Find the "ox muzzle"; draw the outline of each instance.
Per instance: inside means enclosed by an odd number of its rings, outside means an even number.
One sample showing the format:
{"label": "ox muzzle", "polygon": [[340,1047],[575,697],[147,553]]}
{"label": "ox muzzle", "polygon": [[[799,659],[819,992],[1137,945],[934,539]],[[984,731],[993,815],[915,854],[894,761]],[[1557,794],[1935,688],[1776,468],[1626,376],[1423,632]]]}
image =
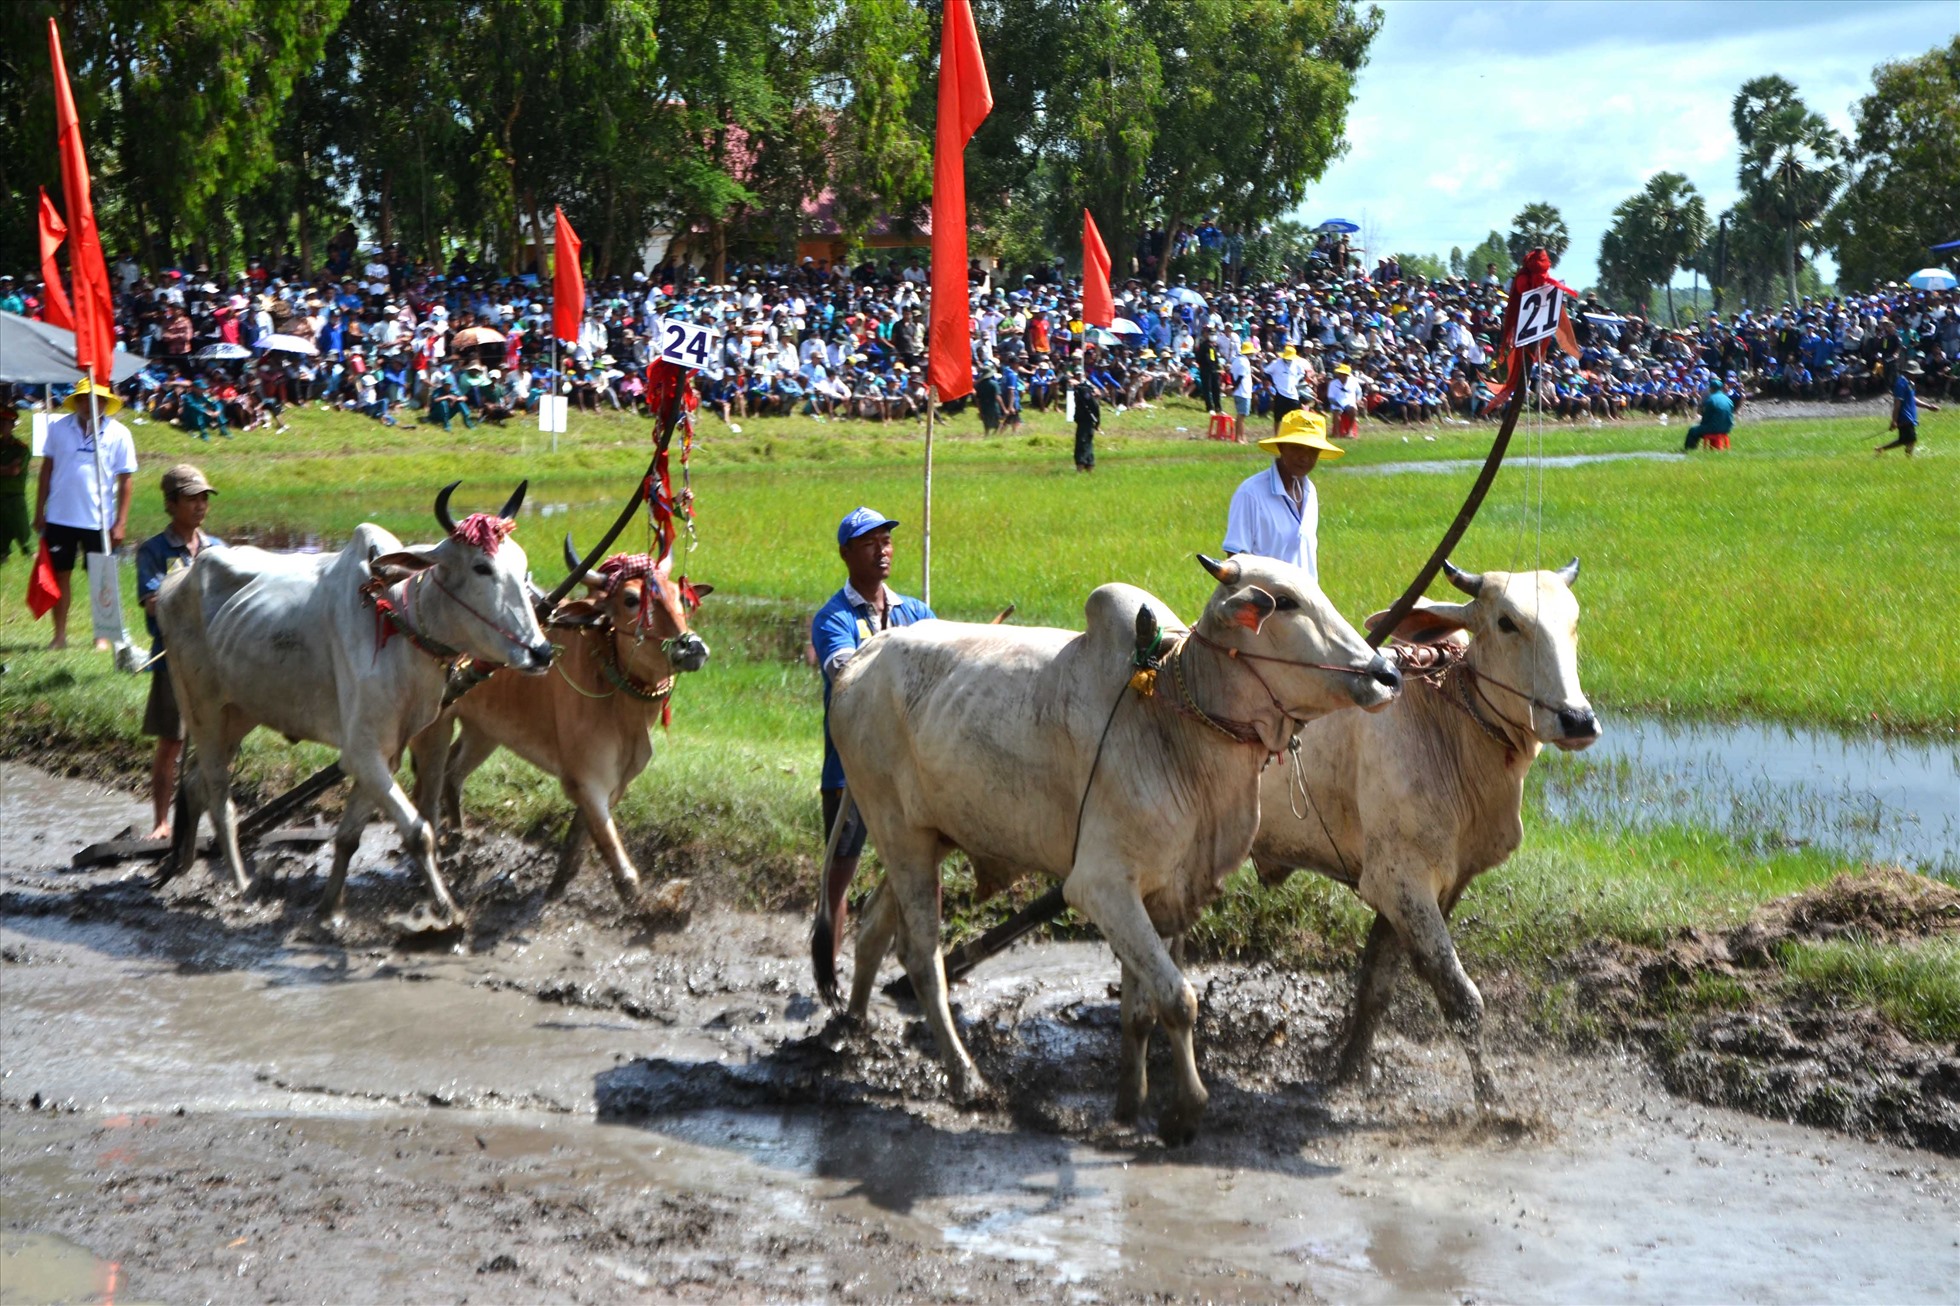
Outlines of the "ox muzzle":
{"label": "ox muzzle", "polygon": [[664,645],[664,650],[671,665],[679,672],[694,672],[700,670],[708,661],[710,654],[709,646],[697,635],[692,632],[684,632],[669,639]]}

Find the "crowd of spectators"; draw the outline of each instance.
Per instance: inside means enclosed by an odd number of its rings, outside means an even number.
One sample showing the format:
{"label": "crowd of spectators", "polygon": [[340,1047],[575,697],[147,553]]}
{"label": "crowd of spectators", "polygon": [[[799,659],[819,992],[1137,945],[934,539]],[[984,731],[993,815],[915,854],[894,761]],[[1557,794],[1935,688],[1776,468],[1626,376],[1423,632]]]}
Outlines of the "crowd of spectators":
{"label": "crowd of spectators", "polygon": [[[455,260],[439,268],[343,236],[317,275],[256,259],[239,275],[198,267],[147,275],[128,256],[115,262],[119,334],[127,347],[153,361],[122,389],[137,411],[206,438],[260,427],[279,430],[292,404],[340,406],[386,422],[476,425],[534,412],[541,394],[563,393],[575,408],[639,408],[663,315],[712,323],[720,332],[717,354],[696,378],[704,406],[730,422],[752,415],[802,415],[818,421],[906,421],[925,411],[926,271],[920,258],[832,266],[813,259],[736,263],[717,284],[674,262],[593,283],[578,341],[552,342],[549,283]],[[1355,416],[1404,425],[1486,419],[1491,363],[1506,291],[1499,273],[1427,281],[1384,259],[1369,269],[1342,237],[1323,237],[1304,273],[1279,284],[1244,277],[1238,233],[1207,223],[1172,243],[1227,252],[1220,281],[1148,277],[1166,242],[1140,241],[1137,276],[1118,278],[1114,331],[1083,324],[1079,285],[1054,264],[1014,277],[970,269],[977,408],[987,430],[1012,429],[1026,412],[1057,408],[1084,381],[1117,412],[1171,395],[1200,397],[1213,412],[1276,415],[1299,403]],[[1541,374],[1537,398],[1547,413],[1577,422],[1691,412],[1718,379],[1733,397],[1853,398],[1884,393],[1907,358],[1919,362],[1921,394],[1947,397],[1960,344],[1960,295],[1888,285],[1870,291],[1740,312],[1678,329],[1609,310],[1590,294],[1572,308],[1579,357],[1560,356]],[[0,309],[38,315],[40,286],[0,277]]]}

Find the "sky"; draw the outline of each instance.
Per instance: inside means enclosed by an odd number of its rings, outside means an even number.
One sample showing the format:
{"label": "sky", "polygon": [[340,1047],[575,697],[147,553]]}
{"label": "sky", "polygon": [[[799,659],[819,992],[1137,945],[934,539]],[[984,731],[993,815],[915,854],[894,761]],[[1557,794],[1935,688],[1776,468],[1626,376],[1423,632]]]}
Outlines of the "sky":
{"label": "sky", "polygon": [[1869,91],[1875,64],[1925,53],[1960,30],[1960,0],[1597,0],[1377,0],[1385,16],[1348,114],[1348,150],[1309,191],[1299,216],[1311,222],[1338,217],[1359,223],[1385,252],[1447,255],[1453,245],[1468,251],[1533,200],[1559,207],[1573,239],[1559,269],[1581,287],[1595,282],[1598,246],[1616,207],[1660,170],[1683,172],[1705,197],[1711,220],[1737,198],[1738,153],[1728,111],[1743,81],[1774,71],[1794,83],[1807,103],[1849,136],[1856,101]]}

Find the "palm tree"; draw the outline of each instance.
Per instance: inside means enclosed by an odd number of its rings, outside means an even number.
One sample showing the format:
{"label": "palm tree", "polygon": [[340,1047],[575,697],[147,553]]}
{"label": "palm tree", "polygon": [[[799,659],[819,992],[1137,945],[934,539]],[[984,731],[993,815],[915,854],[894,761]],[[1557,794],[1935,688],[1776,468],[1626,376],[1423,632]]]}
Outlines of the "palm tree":
{"label": "palm tree", "polygon": [[1522,264],[1525,254],[1532,248],[1544,247],[1553,264],[1557,263],[1570,244],[1570,232],[1557,207],[1547,202],[1535,202],[1525,206],[1513,219],[1513,226],[1506,243],[1514,264]]}
{"label": "palm tree", "polygon": [[[1847,176],[1847,141],[1819,114],[1808,110],[1789,82],[1774,76],[1752,80],[1741,89],[1734,101],[1732,114],[1742,151],[1738,178],[1747,206],[1766,221],[1774,221],[1784,232],[1789,301],[1800,303],[1797,275],[1799,233],[1815,230]],[[1814,246],[1814,239],[1806,236],[1803,243]]]}
{"label": "palm tree", "polygon": [[1652,176],[1640,197],[1648,265],[1657,273],[1666,288],[1669,325],[1676,324],[1670,284],[1675,273],[1707,240],[1708,224],[1705,202],[1683,174],[1663,171]]}

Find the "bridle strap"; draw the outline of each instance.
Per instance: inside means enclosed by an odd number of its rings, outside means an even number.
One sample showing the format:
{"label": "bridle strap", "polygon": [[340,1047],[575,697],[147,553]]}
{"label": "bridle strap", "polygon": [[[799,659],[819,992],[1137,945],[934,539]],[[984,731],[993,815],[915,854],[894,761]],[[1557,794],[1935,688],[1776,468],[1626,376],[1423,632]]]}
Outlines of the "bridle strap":
{"label": "bridle strap", "polygon": [[412,580],[418,582],[424,578],[430,579],[441,592],[479,622],[515,645],[528,647],[528,641],[517,634],[504,628],[480,612],[459,595],[444,585],[432,568],[418,573]]}

